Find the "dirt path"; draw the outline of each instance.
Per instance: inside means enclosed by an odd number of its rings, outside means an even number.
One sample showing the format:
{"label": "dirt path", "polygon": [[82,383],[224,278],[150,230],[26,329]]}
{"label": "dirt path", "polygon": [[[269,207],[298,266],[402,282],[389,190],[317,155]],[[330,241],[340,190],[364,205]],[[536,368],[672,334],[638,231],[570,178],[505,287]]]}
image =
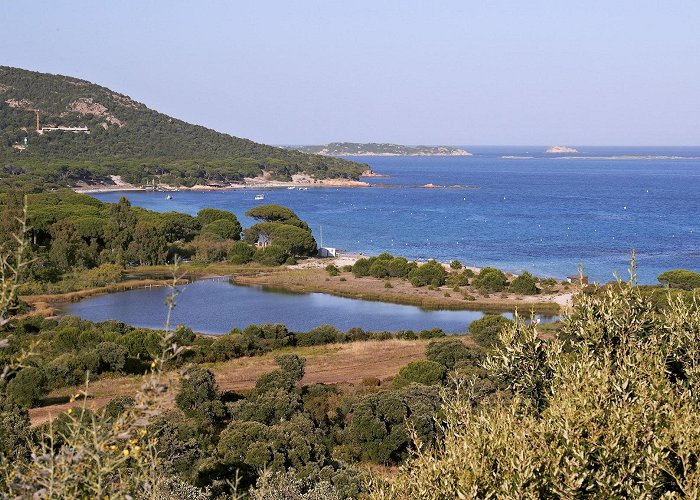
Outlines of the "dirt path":
{"label": "dirt path", "polygon": [[[285,351],[298,354],[306,358],[306,368],[302,384],[326,383],[357,383],[367,377],[375,377],[383,381],[395,376],[400,368],[411,361],[424,358],[426,341],[387,340],[359,342]],[[260,357],[243,358],[208,366],[215,375],[220,389],[239,391],[253,388],[257,379],[262,375],[277,368],[273,358],[281,353],[280,351]],[[116,396],[135,394],[142,381],[141,377],[130,377],[108,378],[92,383],[89,388],[90,399],[87,404],[91,409],[101,408]],[[33,425],[41,424],[55,417],[61,412],[80,403],[62,403],[31,409],[30,416]],[[80,392],[78,387],[62,390],[52,395],[57,399]],[[173,387],[165,401],[166,406],[173,406],[177,382],[173,381]]]}

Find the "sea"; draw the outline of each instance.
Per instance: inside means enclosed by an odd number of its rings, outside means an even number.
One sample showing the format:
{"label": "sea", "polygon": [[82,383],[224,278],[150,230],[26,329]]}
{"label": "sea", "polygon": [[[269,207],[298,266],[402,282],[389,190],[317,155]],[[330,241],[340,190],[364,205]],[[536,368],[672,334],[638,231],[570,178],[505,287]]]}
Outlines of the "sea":
{"label": "sea", "polygon": [[[233,211],[245,227],[256,222],[243,214],[255,205],[273,203],[290,207],[310,225],[319,244],[356,254],[373,255],[386,252],[421,261],[433,259],[446,263],[456,259],[472,267],[492,266],[516,273],[527,271],[540,276],[562,279],[583,272],[590,280],[601,282],[629,278],[629,259],[636,252],[636,277],[641,284],[654,284],[660,272],[680,268],[700,271],[700,148],[643,147],[577,147],[578,154],[547,154],[544,146],[514,147],[463,147],[474,154],[468,157],[348,157],[367,165],[382,177],[363,178],[374,186],[365,188],[251,189],[208,192],[175,192],[169,200],[163,192],[100,193],[93,196],[111,203],[126,195],[133,205],[157,211],[177,211],[192,214],[207,206]],[[262,193],[263,202],[254,198]]]}

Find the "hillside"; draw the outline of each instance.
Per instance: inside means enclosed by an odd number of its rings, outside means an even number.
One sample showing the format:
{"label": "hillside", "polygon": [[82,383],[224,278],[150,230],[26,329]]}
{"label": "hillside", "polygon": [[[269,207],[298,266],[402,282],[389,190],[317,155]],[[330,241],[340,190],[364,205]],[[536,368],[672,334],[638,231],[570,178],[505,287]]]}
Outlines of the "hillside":
{"label": "hillside", "polygon": [[312,154],[335,157],[344,156],[471,156],[471,154],[463,149],[454,147],[442,146],[411,146],[383,143],[359,143],[335,142],[324,145],[312,146],[303,146],[295,147],[294,149],[301,152]]}
{"label": "hillside", "polygon": [[[305,173],[317,179],[340,178],[356,179],[367,167],[354,162],[305,154],[295,151],[267,146],[178,120],[153,110],[127,96],[98,85],[71,77],[34,72],[0,65],[0,183],[6,185],[43,182],[62,186],[80,183],[110,182],[109,175],[121,175],[125,181],[138,184],[154,177],[171,184],[184,185],[241,182],[244,177],[256,177],[267,171],[274,180],[289,180],[295,173]],[[39,112],[39,128],[37,128],[35,109]]]}

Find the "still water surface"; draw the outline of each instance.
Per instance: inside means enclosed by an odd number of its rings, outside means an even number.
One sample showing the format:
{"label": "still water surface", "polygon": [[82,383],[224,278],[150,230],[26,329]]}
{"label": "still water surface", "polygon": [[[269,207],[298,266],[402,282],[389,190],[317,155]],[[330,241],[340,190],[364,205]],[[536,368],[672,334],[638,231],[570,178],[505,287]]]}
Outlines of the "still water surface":
{"label": "still water surface", "polygon": [[[424,310],[417,307],[342,298],[320,293],[296,294],[264,290],[259,287],[235,286],[226,281],[200,280],[181,288],[182,292],[177,298],[177,305],[173,313],[173,324],[185,324],[197,332],[217,334],[226,333],[235,327],[242,328],[250,324],[283,323],[292,331],[307,331],[322,324],[332,324],[343,331],[356,326],[369,331],[394,331],[404,329],[416,330],[435,328],[440,328],[449,333],[465,333],[469,323],[484,316],[482,312],[472,311],[442,311]],[[65,312],[94,321],[114,319],[139,327],[162,328],[165,323],[167,311],[164,304],[169,291],[165,287],[130,291],[95,297],[65,306]],[[552,321],[552,317],[542,317],[541,321]]]}

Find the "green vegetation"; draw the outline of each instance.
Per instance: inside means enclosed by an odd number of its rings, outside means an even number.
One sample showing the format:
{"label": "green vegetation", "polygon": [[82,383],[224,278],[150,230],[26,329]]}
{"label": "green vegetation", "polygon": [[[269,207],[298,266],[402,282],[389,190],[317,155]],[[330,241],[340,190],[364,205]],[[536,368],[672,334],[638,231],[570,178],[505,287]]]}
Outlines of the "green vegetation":
{"label": "green vegetation", "polygon": [[440,385],[444,379],[447,371],[444,365],[434,361],[425,360],[414,361],[403,367],[393,381],[393,386],[396,388],[404,387],[410,384],[415,383],[426,385]]}
{"label": "green vegetation", "polygon": [[497,400],[488,405],[477,404],[473,388],[464,384],[443,399],[445,433],[436,447],[425,447],[401,467],[401,473],[378,486],[374,498],[454,498],[465,492],[474,497],[654,498],[697,497],[700,493],[700,468],[698,464],[700,399],[697,395],[700,323],[697,293],[690,305],[683,300],[673,300],[665,314],[659,314],[655,306],[634,283],[620,283],[598,293],[581,295],[562,332],[566,340],[542,340],[535,327],[517,319],[501,331],[498,344],[483,366],[506,387],[512,398]]}
{"label": "green vegetation", "polygon": [[477,343],[486,348],[494,346],[498,342],[499,334],[502,329],[511,325],[512,321],[500,315],[489,314],[478,320],[473,321],[469,326],[469,332]]}
{"label": "green vegetation", "polygon": [[[29,210],[28,215],[30,245],[26,250],[33,261],[23,273],[22,294],[57,293],[109,285],[121,281],[124,265],[156,265],[172,262],[176,255],[202,263],[220,262],[227,259],[234,264],[243,264],[254,260],[265,265],[281,265],[294,256],[314,255],[316,251],[316,243],[310,231],[299,226],[309,227],[292,212],[291,225],[280,222],[265,222],[257,224],[247,230],[247,235],[269,232],[272,245],[256,251],[254,245],[240,241],[242,228],[235,214],[220,209],[203,209],[195,217],[174,212],[160,213],[132,207],[127,199],[123,198],[116,204],[103,203],[87,195],[77,194],[69,190],[28,195]],[[17,229],[17,224],[10,223],[21,210],[22,196],[12,191],[0,196],[0,237],[4,241],[12,241],[12,235]]]}
{"label": "green vegetation", "polygon": [[507,279],[504,273],[497,269],[489,267],[484,267],[474,279],[473,285],[478,288],[488,292],[499,292],[505,290],[507,283]]}
{"label": "green vegetation", "polygon": [[538,293],[537,283],[537,279],[531,274],[527,272],[523,272],[523,273],[516,277],[508,286],[508,290],[515,293],[526,295],[534,295]]}
{"label": "green vegetation", "polygon": [[672,288],[677,288],[685,290],[692,290],[700,287],[700,273],[687,270],[672,270],[663,273],[658,276],[658,281]]}
{"label": "green vegetation", "polygon": [[[124,181],[140,185],[153,180],[174,185],[214,184],[221,185],[243,181],[243,177],[256,177],[267,171],[273,179],[290,180],[293,174],[304,172],[317,179],[338,178],[357,178],[368,166],[344,160],[301,153],[297,151],[266,146],[187,123],[154,111],[124,95],[80,79],[0,66],[0,188],[22,188],[32,191],[76,185],[80,183],[111,184],[110,175],[120,175]],[[39,109],[41,126],[87,126],[90,134],[57,131],[36,133],[35,114],[31,109]],[[27,149],[21,150],[12,147],[22,145],[26,137]]]}

